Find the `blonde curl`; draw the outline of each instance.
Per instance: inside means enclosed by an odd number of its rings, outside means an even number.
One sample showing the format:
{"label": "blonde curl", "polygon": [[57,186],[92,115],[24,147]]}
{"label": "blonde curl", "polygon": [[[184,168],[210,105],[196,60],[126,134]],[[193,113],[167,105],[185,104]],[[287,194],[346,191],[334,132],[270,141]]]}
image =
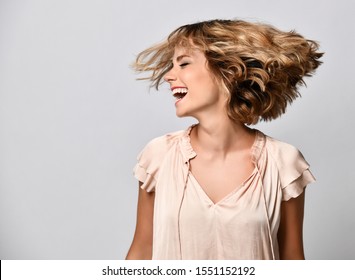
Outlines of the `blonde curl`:
{"label": "blonde curl", "polygon": [[300,85],[305,84],[304,77],[312,75],[321,62],[322,53],[318,51],[319,45],[314,41],[308,40],[294,31],[286,32],[277,29],[270,25],[259,23],[253,23],[240,20],[211,20],[182,26],[171,33],[166,40],[141,52],[133,65],[135,70],[141,72],[152,72],[149,76],[142,79],[149,79],[158,90],[164,76],[172,67],[172,57],[177,46],[190,47],[196,47],[204,53],[207,60],[209,68],[217,79],[226,90],[228,95],[227,110],[228,116],[233,120],[249,124],[255,124],[260,120],[268,121],[277,118],[285,112],[287,106],[300,95],[298,89]]}

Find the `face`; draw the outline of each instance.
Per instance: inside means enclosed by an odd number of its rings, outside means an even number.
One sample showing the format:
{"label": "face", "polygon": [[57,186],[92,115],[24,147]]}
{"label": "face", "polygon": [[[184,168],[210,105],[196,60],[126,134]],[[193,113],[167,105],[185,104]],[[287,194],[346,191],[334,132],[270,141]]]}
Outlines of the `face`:
{"label": "face", "polygon": [[188,49],[180,47],[182,48],[176,48],[172,61],[173,67],[164,77],[165,81],[169,83],[173,94],[175,98],[176,113],[178,117],[190,116],[199,119],[205,116],[212,116],[218,112],[216,111],[225,111],[226,96],[220,93],[220,89],[212,73],[208,68],[207,61],[204,54],[199,49]]}

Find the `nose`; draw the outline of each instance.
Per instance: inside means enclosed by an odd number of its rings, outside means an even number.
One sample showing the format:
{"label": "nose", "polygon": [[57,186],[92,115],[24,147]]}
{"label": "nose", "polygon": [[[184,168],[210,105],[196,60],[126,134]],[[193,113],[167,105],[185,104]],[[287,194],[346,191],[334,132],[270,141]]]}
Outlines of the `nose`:
{"label": "nose", "polygon": [[173,66],[170,70],[165,73],[164,78],[165,82],[168,82],[169,83],[176,80],[176,76]]}

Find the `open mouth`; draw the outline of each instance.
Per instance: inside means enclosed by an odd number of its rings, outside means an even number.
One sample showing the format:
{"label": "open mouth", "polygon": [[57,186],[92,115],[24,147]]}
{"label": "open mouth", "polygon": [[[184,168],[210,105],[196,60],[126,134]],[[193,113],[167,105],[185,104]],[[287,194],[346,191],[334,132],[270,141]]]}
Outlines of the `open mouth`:
{"label": "open mouth", "polygon": [[171,91],[173,92],[173,96],[177,99],[175,100],[180,100],[184,98],[188,92],[187,88],[175,88]]}

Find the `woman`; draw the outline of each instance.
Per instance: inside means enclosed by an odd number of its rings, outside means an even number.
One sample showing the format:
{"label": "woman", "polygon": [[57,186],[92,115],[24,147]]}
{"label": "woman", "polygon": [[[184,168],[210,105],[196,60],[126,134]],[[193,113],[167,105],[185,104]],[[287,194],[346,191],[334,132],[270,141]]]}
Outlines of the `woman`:
{"label": "woman", "polygon": [[314,181],[307,162],[296,148],[267,136],[261,132],[248,126],[262,120],[272,120],[284,113],[288,104],[298,96],[298,86],[303,83],[303,76],[310,76],[320,64],[321,53],[317,52],[318,46],[314,41],[307,40],[294,32],[283,32],[267,25],[236,20],[212,20],[183,26],[171,33],[167,40],[140,53],[135,64],[137,71],[152,71],[150,79],[157,89],[163,79],[168,83],[175,98],[176,113],[178,117],[192,116],[199,122],[184,131],[175,132],[152,140],[140,154],[134,171],[139,183],[138,214],[135,235],[126,259],[304,259],[302,235],[305,189],[306,185]]}

